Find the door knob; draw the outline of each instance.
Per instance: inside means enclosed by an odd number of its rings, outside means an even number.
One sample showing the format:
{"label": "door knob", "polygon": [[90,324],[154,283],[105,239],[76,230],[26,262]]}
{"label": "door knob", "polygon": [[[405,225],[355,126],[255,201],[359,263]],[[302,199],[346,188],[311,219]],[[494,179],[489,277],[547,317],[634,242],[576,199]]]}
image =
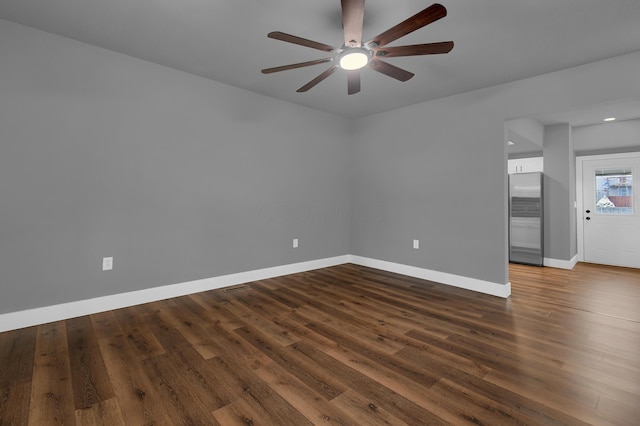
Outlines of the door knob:
{"label": "door knob", "polygon": [[590,220],[591,218],[590,217],[586,217],[586,220]]}
{"label": "door knob", "polygon": [[586,210],[586,212],[587,214],[591,212],[590,210]]}

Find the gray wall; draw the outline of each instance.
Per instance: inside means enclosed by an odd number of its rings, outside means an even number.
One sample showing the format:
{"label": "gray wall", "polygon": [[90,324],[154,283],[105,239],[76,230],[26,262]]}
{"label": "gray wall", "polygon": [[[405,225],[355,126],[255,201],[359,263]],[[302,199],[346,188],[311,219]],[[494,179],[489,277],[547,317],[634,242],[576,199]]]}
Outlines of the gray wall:
{"label": "gray wall", "polygon": [[513,145],[507,145],[508,159],[527,158],[542,155],[542,150],[544,135],[544,127],[538,120],[531,118],[520,118],[507,121],[507,139],[515,144]]}
{"label": "gray wall", "polygon": [[[512,83],[445,98],[353,121],[313,111],[0,20],[0,313],[309,260],[351,253],[499,283],[507,283],[507,225],[505,119],[523,117],[640,95],[640,54],[628,55]],[[115,256],[115,270],[100,272],[101,257]],[[411,239],[421,239],[421,250],[412,250]],[[291,249],[291,238],[300,238],[300,249]]]}
{"label": "gray wall", "polygon": [[543,152],[544,158],[544,257],[559,260],[570,260],[576,253],[576,217],[574,205],[575,197],[575,157],[572,145],[572,127],[568,124],[559,124],[545,127]]}
{"label": "gray wall", "polygon": [[[640,54],[636,53],[502,85],[436,100],[357,120],[354,141],[357,154],[353,163],[353,201],[354,217],[351,230],[351,253],[355,254],[498,283],[508,283],[507,247],[506,148],[505,121],[515,117],[534,116],[545,112],[567,110],[617,99],[640,96],[640,87],[635,76],[640,72]],[[567,219],[568,226],[573,229],[559,259],[567,258],[564,253],[575,253],[575,226]],[[411,239],[421,239],[421,250],[412,250]],[[563,163],[568,175],[573,164]],[[576,195],[569,192],[566,202]],[[569,176],[568,185],[573,185]]]}
{"label": "gray wall", "polygon": [[[0,314],[14,311],[303,261],[348,254],[349,244],[348,130],[351,123],[341,118],[258,95],[156,65],[0,20],[0,263]],[[101,259],[114,255],[114,271],[101,272]],[[300,238],[300,248],[292,249],[292,238]]]}
{"label": "gray wall", "polygon": [[640,120],[628,120],[623,121],[586,126],[575,127],[573,130],[573,143],[574,149],[577,155],[583,155],[604,154],[622,152],[636,152],[640,151]]}
{"label": "gray wall", "polygon": [[[499,283],[506,283],[506,162],[504,118],[489,111],[479,114],[485,97],[469,94],[444,99],[358,120],[355,143],[357,155],[354,160],[352,244],[351,249],[353,254]],[[412,239],[419,239],[422,247],[418,250],[412,249]]]}

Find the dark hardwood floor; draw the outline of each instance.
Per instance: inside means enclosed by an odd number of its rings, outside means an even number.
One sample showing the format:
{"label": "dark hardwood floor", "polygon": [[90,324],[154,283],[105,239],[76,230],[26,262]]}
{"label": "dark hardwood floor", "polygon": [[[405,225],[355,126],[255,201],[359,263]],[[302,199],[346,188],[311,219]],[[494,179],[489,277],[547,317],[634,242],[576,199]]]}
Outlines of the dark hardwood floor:
{"label": "dark hardwood floor", "polygon": [[0,426],[9,425],[305,425],[312,424],[355,425],[523,424],[538,425],[640,425],[640,270],[578,264],[573,271],[511,265],[512,297],[503,299],[349,264],[92,315],[0,334]]}

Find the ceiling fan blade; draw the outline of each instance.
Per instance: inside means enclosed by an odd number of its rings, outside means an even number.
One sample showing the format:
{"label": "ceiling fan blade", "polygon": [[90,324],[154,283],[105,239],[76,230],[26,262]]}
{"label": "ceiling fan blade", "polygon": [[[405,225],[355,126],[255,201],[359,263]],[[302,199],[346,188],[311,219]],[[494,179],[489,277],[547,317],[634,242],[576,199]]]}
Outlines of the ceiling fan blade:
{"label": "ceiling fan blade", "polygon": [[334,59],[332,58],[324,58],[326,59],[321,59],[304,62],[276,67],[264,69],[261,72],[264,74],[268,74],[287,70],[311,66],[323,63],[330,62]]}
{"label": "ceiling fan blade", "polygon": [[447,12],[445,7],[436,3],[384,32],[366,42],[365,45],[371,48],[383,46],[408,34],[429,24],[446,16]]}
{"label": "ceiling fan blade", "polygon": [[344,35],[344,45],[348,47],[361,47],[362,43],[362,39],[363,25],[365,0],[341,0]]}
{"label": "ceiling fan blade", "polygon": [[405,70],[378,59],[372,59],[369,63],[368,67],[376,71],[403,82],[408,80],[412,78],[414,74]]}
{"label": "ceiling fan blade", "polygon": [[297,92],[305,92],[312,88],[319,83],[334,73],[337,68],[337,65],[332,65],[332,66],[312,80],[297,90]]}
{"label": "ceiling fan blade", "polygon": [[454,45],[453,41],[449,41],[447,42],[443,42],[423,44],[392,47],[386,47],[375,50],[375,55],[383,57],[393,57],[416,56],[421,55],[444,54],[450,52]]}
{"label": "ceiling fan blade", "polygon": [[328,52],[333,52],[337,50],[335,47],[325,44],[306,39],[277,31],[273,32],[269,32],[268,37],[270,38],[287,42],[294,44],[312,48],[315,49]]}
{"label": "ceiling fan blade", "polygon": [[351,95],[360,92],[361,87],[360,86],[361,79],[360,78],[360,70],[351,70],[347,71],[348,79],[348,94]]}

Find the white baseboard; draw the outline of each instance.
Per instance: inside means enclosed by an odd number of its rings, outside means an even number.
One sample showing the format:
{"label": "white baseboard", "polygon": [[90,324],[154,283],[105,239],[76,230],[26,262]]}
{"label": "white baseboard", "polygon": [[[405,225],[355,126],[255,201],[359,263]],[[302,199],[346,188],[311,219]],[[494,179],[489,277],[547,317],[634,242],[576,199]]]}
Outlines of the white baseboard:
{"label": "white baseboard", "polygon": [[562,260],[550,258],[543,258],[543,265],[545,266],[557,268],[570,270],[574,268],[578,261],[578,255],[576,255],[570,260]]}
{"label": "white baseboard", "polygon": [[271,278],[349,263],[361,265],[423,279],[505,298],[511,294],[511,283],[501,284],[400,264],[352,255],[345,255],[335,257],[279,266],[221,276],[118,294],[9,313],[0,314],[0,332],[18,329],[97,313],[215,289]]}
{"label": "white baseboard", "polygon": [[18,329],[26,327],[58,321],[141,304],[240,284],[265,279],[348,263],[350,255],[340,256],[267,268],[215,277],[118,294],[38,308],[3,314],[0,314],[0,332]]}
{"label": "white baseboard", "polygon": [[396,263],[352,255],[350,255],[350,262],[358,265],[365,266],[431,281],[457,287],[504,298],[508,298],[511,293],[511,283],[501,284],[447,273]]}

